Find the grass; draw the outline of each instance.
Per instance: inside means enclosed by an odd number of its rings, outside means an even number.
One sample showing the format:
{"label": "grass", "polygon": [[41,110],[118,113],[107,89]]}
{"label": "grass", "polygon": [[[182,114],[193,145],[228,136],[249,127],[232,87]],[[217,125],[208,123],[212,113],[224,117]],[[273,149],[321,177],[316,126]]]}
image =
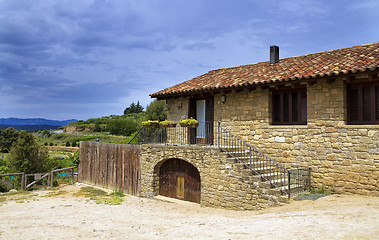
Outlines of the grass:
{"label": "grass", "polygon": [[39,197],[54,197],[60,195],[66,194],[68,192],[62,190],[56,191],[55,190],[51,191],[44,195],[40,195],[32,191],[23,190],[21,191],[13,192],[9,192],[5,194],[0,197],[0,205],[5,204],[9,201],[14,201],[17,203],[22,203],[32,201],[39,201]]}
{"label": "grass", "polygon": [[83,196],[87,197],[91,200],[95,201],[96,204],[120,205],[123,201],[123,197],[125,196],[122,192],[121,190],[114,191],[110,194],[100,189],[99,189],[92,187],[82,187],[80,191],[81,192],[76,193],[75,196]]}
{"label": "grass", "polygon": [[[75,193],[74,196],[83,196],[88,198],[98,204],[119,205],[123,202],[125,194],[120,190],[114,191],[110,194],[103,190],[97,188],[91,187],[82,187],[79,192]],[[13,193],[6,193],[0,197],[0,206],[7,203],[9,201],[14,201],[17,203],[22,203],[32,201],[38,201],[39,195],[30,191],[20,191]],[[44,195],[39,196],[42,197],[54,197],[65,194],[68,192],[60,190],[56,191],[52,190],[54,191],[50,191]]]}
{"label": "grass", "polygon": [[81,141],[95,141],[111,143],[122,143],[129,137],[112,135],[104,132],[79,132],[81,133],[69,134],[65,133],[59,134],[54,133],[49,137],[39,137],[37,133],[34,134],[39,144],[44,145],[45,141],[49,146],[51,142],[55,145],[60,146],[66,146],[66,142],[70,142],[71,145],[73,141],[74,142],[78,143]]}
{"label": "grass", "polygon": [[65,194],[68,192],[64,191],[58,190],[60,191],[55,192],[57,191],[51,191],[42,197],[53,197]]}
{"label": "grass", "polygon": [[321,186],[313,187],[311,188],[310,193],[315,194],[320,194],[327,195],[334,194],[334,186],[328,186],[330,187],[323,185],[319,185]]}
{"label": "grass", "polygon": [[31,200],[35,201],[38,199],[34,198],[39,195],[35,194],[31,194],[32,192],[23,190],[25,191],[20,191],[13,193],[7,193],[1,197],[0,204],[3,204],[9,201],[14,201],[17,203],[24,203],[25,201],[29,202]]}

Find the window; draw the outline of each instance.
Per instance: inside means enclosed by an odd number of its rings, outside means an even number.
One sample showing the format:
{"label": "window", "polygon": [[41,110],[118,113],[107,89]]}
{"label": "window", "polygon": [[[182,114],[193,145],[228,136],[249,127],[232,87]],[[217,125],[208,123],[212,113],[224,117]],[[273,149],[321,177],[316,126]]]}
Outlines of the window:
{"label": "window", "polygon": [[379,82],[371,82],[373,83],[359,84],[353,84],[348,86],[347,91],[347,95],[348,105],[347,109],[348,115],[347,120],[348,124],[379,124]]}
{"label": "window", "polygon": [[300,90],[295,90],[279,92],[273,92],[273,124],[307,124],[307,102],[306,89],[302,89]]}

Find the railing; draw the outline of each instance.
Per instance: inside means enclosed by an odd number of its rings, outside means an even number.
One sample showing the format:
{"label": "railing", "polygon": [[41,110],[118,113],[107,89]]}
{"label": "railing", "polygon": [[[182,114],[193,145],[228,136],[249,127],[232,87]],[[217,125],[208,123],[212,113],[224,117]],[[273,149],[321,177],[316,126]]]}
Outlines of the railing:
{"label": "railing", "polygon": [[3,177],[12,176],[12,177],[20,175],[21,177],[21,181],[20,186],[21,184],[21,190],[24,190],[25,188],[25,173],[23,172],[21,173],[16,173],[4,174],[0,174],[0,178]]}
{"label": "railing", "polygon": [[226,152],[232,157],[243,164],[246,167],[278,189],[284,194],[288,195],[290,197],[291,190],[291,186],[290,171],[280,164],[268,157],[227,130],[219,125],[218,135],[218,139],[219,147]]}
{"label": "railing", "polygon": [[286,195],[290,198],[292,194],[297,195],[310,189],[310,179],[311,169],[293,169],[289,170],[274,160],[264,154],[233,134],[225,128],[221,126],[220,122],[200,122],[197,128],[182,127],[178,125],[176,127],[162,128],[144,128],[134,137],[141,143],[175,145],[213,145],[218,147],[227,153],[231,157],[242,164],[282,193]]}
{"label": "railing", "polygon": [[[53,170],[47,173],[34,173],[32,174],[20,173],[0,174],[0,177],[13,176],[21,175],[21,190],[27,189],[39,182],[43,179],[47,177],[48,179],[48,183],[51,187],[52,188],[53,187],[53,183],[54,173],[59,172],[70,170],[71,172],[71,181],[73,185],[74,183],[74,169],[78,167],[75,166],[71,167]],[[27,184],[28,178],[28,177],[32,177],[35,179],[29,184]]]}
{"label": "railing", "polygon": [[201,145],[215,145],[215,137],[217,134],[217,125],[213,122],[199,122],[199,124],[196,128],[188,127],[182,127],[178,124],[174,127],[170,127],[146,128],[142,128],[140,132],[131,140],[137,139],[138,143],[157,144],[180,145],[194,145],[192,144]]}
{"label": "railing", "polygon": [[297,195],[301,194],[310,190],[311,186],[311,168],[300,168],[296,169],[290,169],[290,181],[292,186],[291,187],[291,194],[296,196]]}

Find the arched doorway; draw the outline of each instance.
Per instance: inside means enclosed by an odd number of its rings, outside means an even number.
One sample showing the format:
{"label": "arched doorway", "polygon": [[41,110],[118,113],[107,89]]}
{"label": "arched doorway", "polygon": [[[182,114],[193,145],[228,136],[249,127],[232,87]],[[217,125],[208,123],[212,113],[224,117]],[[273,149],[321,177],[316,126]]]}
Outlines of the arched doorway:
{"label": "arched doorway", "polygon": [[191,164],[187,162],[180,159],[169,159],[161,165],[159,172],[159,194],[165,196],[184,200],[193,202],[200,203],[201,185],[200,179],[200,175],[197,169]]}

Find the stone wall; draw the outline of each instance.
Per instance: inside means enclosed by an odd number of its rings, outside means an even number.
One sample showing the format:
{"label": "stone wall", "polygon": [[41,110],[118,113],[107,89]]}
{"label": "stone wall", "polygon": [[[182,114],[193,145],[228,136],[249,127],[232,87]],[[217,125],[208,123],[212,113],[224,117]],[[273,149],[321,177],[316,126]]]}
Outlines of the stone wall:
{"label": "stone wall", "polygon": [[226,154],[216,147],[202,146],[172,146],[152,144],[147,144],[142,146],[141,157],[141,197],[152,197],[158,195],[159,189],[159,169],[163,162],[172,158],[177,158],[191,163],[200,172],[201,186],[201,205],[215,207],[237,210],[255,210],[277,205],[286,201],[287,196],[278,196],[280,193],[271,190],[269,184],[260,182],[260,177],[247,175],[243,175],[239,165],[229,161]]}
{"label": "stone wall", "polygon": [[[350,193],[379,195],[379,125],[346,125],[347,107],[345,78],[340,77],[333,80],[321,79],[314,83],[305,85],[307,89],[307,125],[271,125],[271,118],[271,89],[263,89],[259,87],[255,90],[245,90],[241,92],[233,92],[226,94],[226,103],[221,103],[221,94],[214,95],[214,101],[215,121],[221,121],[222,125],[236,135],[252,145],[268,156],[290,168],[301,167],[311,167],[313,186],[318,187],[324,185],[339,193]],[[176,111],[169,112],[169,117],[176,120],[177,116],[186,116],[188,111],[187,106],[185,111]],[[357,74],[356,78],[364,78],[368,76],[363,74]],[[172,105],[176,100],[171,99],[167,104]],[[186,101],[183,97],[180,101],[185,105]]]}

